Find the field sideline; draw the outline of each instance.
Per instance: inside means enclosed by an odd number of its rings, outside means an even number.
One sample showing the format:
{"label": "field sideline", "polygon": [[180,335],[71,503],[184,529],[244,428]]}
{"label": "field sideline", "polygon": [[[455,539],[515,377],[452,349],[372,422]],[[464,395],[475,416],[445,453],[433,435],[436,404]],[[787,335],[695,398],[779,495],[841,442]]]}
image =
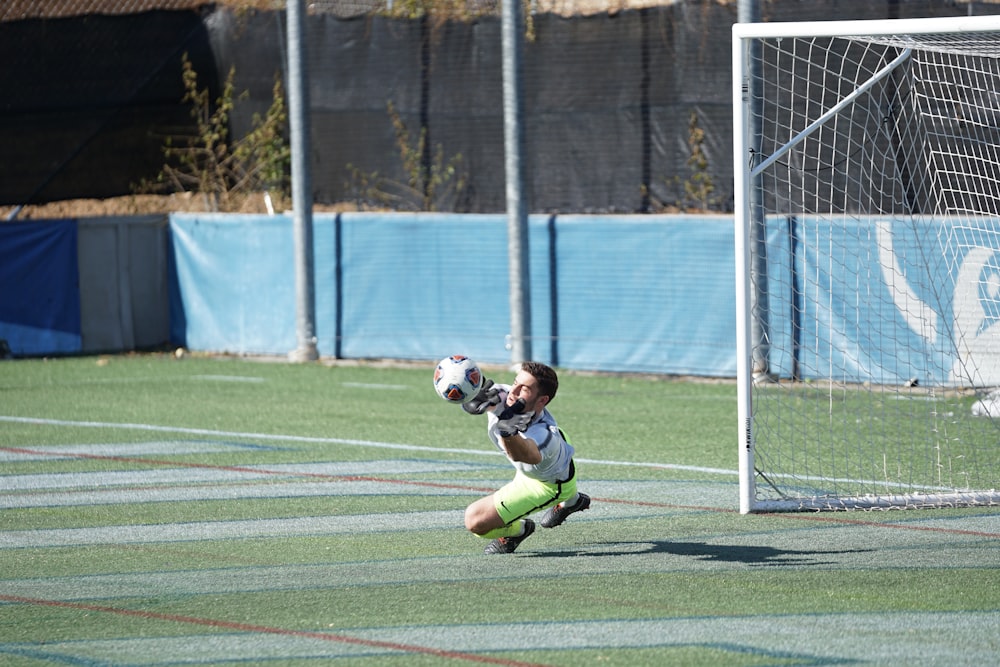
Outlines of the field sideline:
{"label": "field sideline", "polygon": [[[565,665],[979,665],[1000,663],[1000,508],[740,516],[737,509],[735,388],[729,383],[564,372],[552,410],[576,446],[581,489],[594,497],[592,508],[553,530],[540,529],[511,556],[484,556],[484,542],[462,528],[464,506],[510,479],[511,469],[486,440],[482,421],[438,399],[430,387],[431,365],[304,364],[158,355],[0,361],[0,660],[6,665]],[[486,369],[499,383],[512,379],[507,369]]]}

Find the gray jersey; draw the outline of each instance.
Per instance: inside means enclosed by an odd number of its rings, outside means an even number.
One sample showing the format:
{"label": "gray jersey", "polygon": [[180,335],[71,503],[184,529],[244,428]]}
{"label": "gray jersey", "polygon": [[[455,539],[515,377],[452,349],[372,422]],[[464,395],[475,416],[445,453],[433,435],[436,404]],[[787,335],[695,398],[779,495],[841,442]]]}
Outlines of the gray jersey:
{"label": "gray jersey", "polygon": [[[548,482],[565,481],[569,476],[569,468],[575,450],[563,437],[554,419],[546,408],[540,415],[535,415],[523,435],[537,443],[543,459],[536,465],[512,461],[513,466],[530,478]],[[502,453],[506,454],[497,432],[498,418],[492,411],[488,413],[488,434],[491,440]],[[501,406],[504,405],[510,386],[500,385]]]}

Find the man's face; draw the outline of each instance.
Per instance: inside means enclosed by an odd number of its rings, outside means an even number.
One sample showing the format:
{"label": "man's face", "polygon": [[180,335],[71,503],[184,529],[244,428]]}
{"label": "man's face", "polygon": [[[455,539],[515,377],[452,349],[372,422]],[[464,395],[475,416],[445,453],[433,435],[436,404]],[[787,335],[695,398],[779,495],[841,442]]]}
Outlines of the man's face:
{"label": "man's face", "polygon": [[537,379],[533,376],[525,371],[521,371],[516,376],[506,400],[507,405],[512,405],[519,399],[524,401],[525,405],[525,411],[538,412],[544,408],[548,401],[548,396],[540,395]]}

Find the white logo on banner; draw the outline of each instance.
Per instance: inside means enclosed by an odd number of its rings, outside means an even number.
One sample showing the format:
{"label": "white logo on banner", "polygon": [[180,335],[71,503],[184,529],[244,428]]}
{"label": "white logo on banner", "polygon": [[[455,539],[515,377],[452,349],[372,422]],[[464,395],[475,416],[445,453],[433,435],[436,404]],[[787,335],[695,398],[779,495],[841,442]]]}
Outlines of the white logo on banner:
{"label": "white logo on banner", "polygon": [[[985,386],[1000,385],[1000,265],[997,249],[973,246],[965,255],[955,281],[952,303],[952,338],[956,347],[950,377],[951,382],[962,385]],[[877,221],[876,226],[878,252],[882,274],[896,307],[902,315],[910,329],[933,346],[937,343],[939,331],[944,325],[932,308],[921,300],[906,279],[894,250],[890,221]]]}
{"label": "white logo on banner", "polygon": [[1000,295],[1000,274],[996,261],[996,249],[977,247],[967,253],[957,274],[953,302],[953,335],[958,352],[952,370],[952,380],[979,386],[1000,384],[1000,331],[998,327],[997,308]]}

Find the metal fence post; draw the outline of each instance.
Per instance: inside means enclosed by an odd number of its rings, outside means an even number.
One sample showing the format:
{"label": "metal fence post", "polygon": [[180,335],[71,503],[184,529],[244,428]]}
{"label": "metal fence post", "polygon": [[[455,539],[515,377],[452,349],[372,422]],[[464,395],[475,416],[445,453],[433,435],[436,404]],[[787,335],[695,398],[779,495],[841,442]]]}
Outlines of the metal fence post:
{"label": "metal fence post", "polygon": [[307,51],[304,31],[305,0],[287,0],[288,57],[288,92],[291,156],[291,179],[294,237],[296,304],[296,326],[298,347],[288,355],[293,362],[315,361],[319,357],[315,329],[315,301],[312,215],[312,194],[310,160],[308,74],[306,64]]}
{"label": "metal fence post", "polygon": [[522,159],[523,137],[522,63],[523,27],[522,6],[520,0],[504,0],[502,16],[503,92],[506,198],[508,229],[508,249],[511,328],[509,342],[512,364],[530,360],[532,354],[530,337],[531,327],[528,225],[528,210],[523,191],[523,174]]}

